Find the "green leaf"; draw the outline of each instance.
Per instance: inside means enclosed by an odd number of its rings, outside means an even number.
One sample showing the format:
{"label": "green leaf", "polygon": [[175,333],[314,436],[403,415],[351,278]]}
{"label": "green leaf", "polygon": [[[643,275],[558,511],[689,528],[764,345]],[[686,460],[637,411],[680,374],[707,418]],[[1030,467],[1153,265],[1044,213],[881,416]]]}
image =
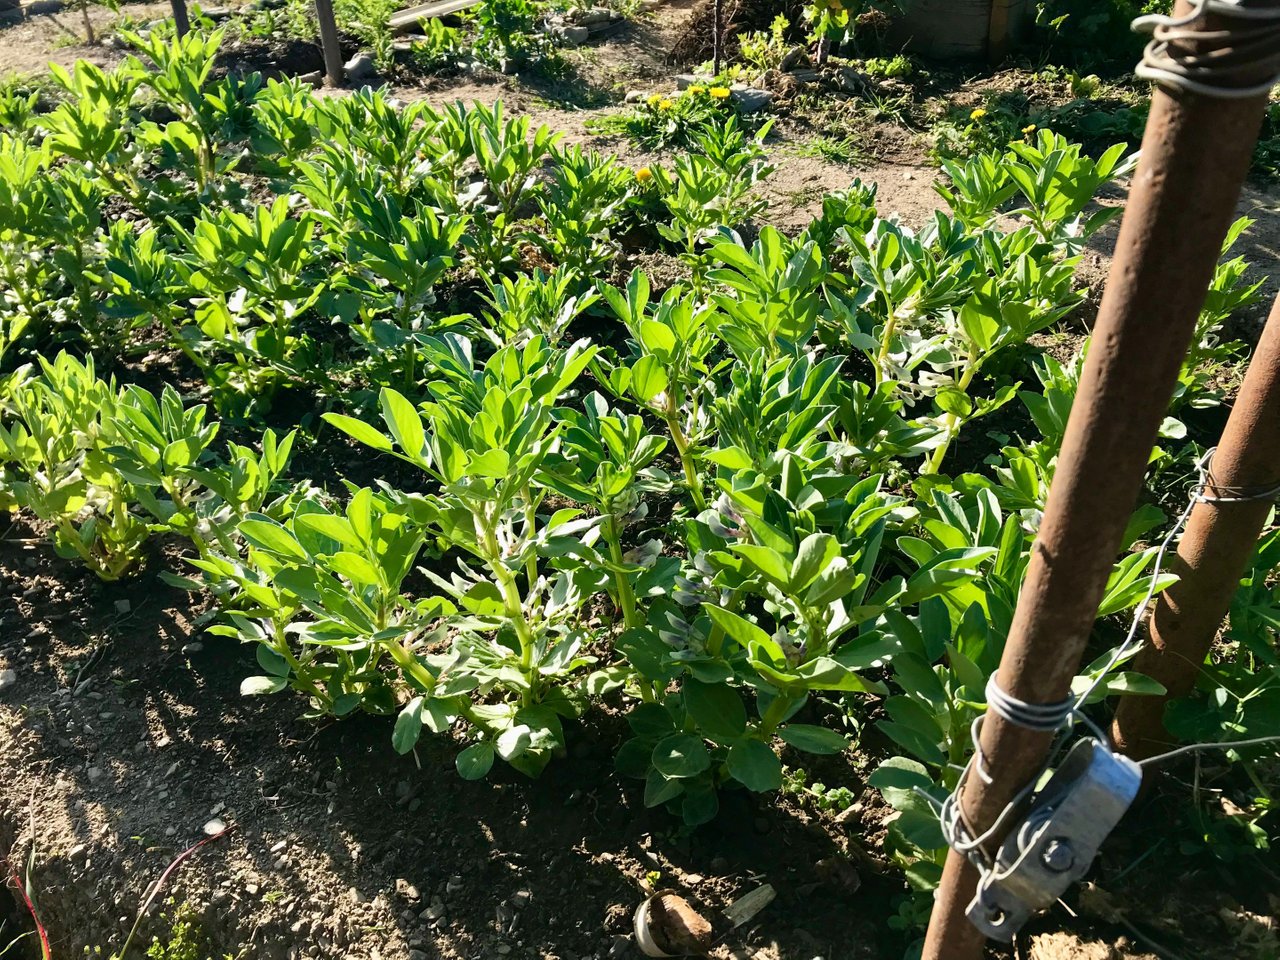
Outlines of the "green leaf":
{"label": "green leaf", "polygon": [[727,767],[730,774],[747,788],[755,792],[765,792],[780,789],[782,782],[782,766],[778,757],[768,745],[756,739],[742,739],[730,749],[727,759]]}
{"label": "green leaf", "polygon": [[647,404],[668,388],[669,382],[668,374],[656,356],[647,355],[640,358],[632,368],[631,390],[639,401]]}
{"label": "green leaf", "polygon": [[753,643],[765,645],[766,649],[775,650],[781,655],[780,648],[764,630],[734,613],[709,603],[704,603],[703,607],[715,625],[719,626],[727,636],[737,642],[744,648],[749,648]]}
{"label": "green leaf", "polygon": [[481,742],[469,746],[458,754],[455,763],[458,772],[465,780],[479,780],[486,776],[494,762],[495,753],[493,745],[488,742]]}
{"label": "green leaf", "polygon": [[725,684],[709,684],[690,679],[685,681],[683,688],[683,699],[685,708],[703,734],[718,743],[728,744],[740,738],[746,730],[747,718],[746,709],[739,694],[731,687]]}
{"label": "green leaf", "polygon": [[240,522],[238,529],[241,535],[252,545],[269,552],[299,560],[307,561],[309,557],[293,535],[276,521],[256,514]]}
{"label": "green leaf", "polygon": [[393,731],[392,744],[397,753],[402,755],[408,753],[416,744],[420,736],[423,724],[422,715],[423,697],[415,697],[402,709],[396,720]]}
{"label": "green leaf", "polygon": [[662,804],[681,795],[685,788],[681,780],[677,779],[668,779],[655,769],[649,771],[647,776],[644,797],[645,806],[651,808]]}
{"label": "green leaf", "polygon": [[790,589],[793,594],[797,594],[811,583],[840,552],[839,543],[834,536],[826,533],[814,533],[807,537],[800,543],[789,573]]}
{"label": "green leaf", "polygon": [[356,418],[341,414],[331,413],[324,413],[321,418],[361,443],[380,451],[388,452],[393,449],[392,441],[379,431],[370,425]]}
{"label": "green leaf", "polygon": [[694,776],[710,768],[710,756],[702,739],[696,735],[680,733],[664,738],[653,749],[652,762],[655,769],[667,778],[683,779]]}
{"label": "green leaf", "polygon": [[415,462],[420,463],[424,461],[425,433],[421,418],[412,404],[402,395],[394,390],[384,387],[380,394],[380,403],[384,420],[405,454]]}
{"label": "green leaf", "polygon": [[849,745],[849,741],[842,735],[832,730],[814,725],[800,724],[789,724],[779,728],[778,733],[782,740],[797,749],[810,753],[822,755],[837,754],[844,751]]}
{"label": "green leaf", "polygon": [[267,695],[279,692],[287,686],[287,679],[283,677],[253,676],[244,679],[240,685],[240,694],[246,696]]}

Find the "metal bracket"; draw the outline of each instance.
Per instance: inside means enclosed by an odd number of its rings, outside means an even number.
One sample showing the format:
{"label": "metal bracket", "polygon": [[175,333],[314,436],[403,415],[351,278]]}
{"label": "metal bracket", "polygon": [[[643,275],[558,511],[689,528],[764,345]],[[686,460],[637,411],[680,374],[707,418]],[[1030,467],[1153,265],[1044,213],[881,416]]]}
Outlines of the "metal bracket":
{"label": "metal bracket", "polygon": [[989,938],[1009,942],[1026,921],[1055,902],[1069,886],[1087,873],[1100,847],[1136,797],[1142,778],[1141,767],[1093,738],[1078,741],[1043,788],[1035,794],[1023,820],[1013,827],[998,851],[993,867],[980,881],[975,897],[966,910],[968,919]]}

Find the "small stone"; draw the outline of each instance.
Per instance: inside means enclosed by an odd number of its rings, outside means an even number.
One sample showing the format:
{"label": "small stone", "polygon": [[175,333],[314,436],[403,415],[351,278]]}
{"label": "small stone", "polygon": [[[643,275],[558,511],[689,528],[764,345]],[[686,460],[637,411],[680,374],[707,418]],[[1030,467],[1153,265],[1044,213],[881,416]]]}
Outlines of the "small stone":
{"label": "small stone", "polygon": [[204,16],[215,21],[220,21],[228,19],[231,15],[231,11],[227,7],[215,6],[210,7],[202,7],[201,12]]}
{"label": "small stone", "polygon": [[678,89],[683,90],[691,86],[700,85],[704,85],[709,82],[710,78],[696,75],[697,74],[679,74],[674,77]]}
{"label": "small stone", "polygon": [[497,949],[497,953],[501,955],[506,955],[510,953],[512,948],[507,944],[503,943],[498,945]]}
{"label": "small stone", "polygon": [[269,852],[273,855],[279,854],[287,848],[288,844],[288,840],[281,840],[272,846]]}
{"label": "small stone", "polygon": [[446,892],[451,894],[460,891],[463,887],[463,883],[460,876],[452,876],[446,884]]}
{"label": "small stone", "polygon": [[317,70],[299,75],[296,79],[301,83],[315,87],[320,86],[324,80],[324,75],[322,70]]}
{"label": "small stone", "polygon": [[528,890],[519,890],[510,899],[510,905],[517,910],[523,909],[528,905],[532,898],[532,892]]}
{"label": "small stone", "polygon": [[72,862],[85,859],[87,852],[87,846],[84,844],[77,844],[68,851],[68,857]]}
{"label": "small stone", "polygon": [[250,882],[245,884],[244,890],[247,895],[256,897],[259,892],[260,888],[258,884]]}
{"label": "small stone", "polygon": [[169,838],[175,836],[177,832],[177,828],[173,826],[168,826],[165,830],[165,836]]}
{"label": "small stone", "polygon": [[689,874],[684,878],[686,883],[690,885],[697,885],[703,883],[704,877],[699,874]]}
{"label": "small stone", "polygon": [[446,909],[444,904],[438,900],[433,902],[430,906],[420,914],[420,918],[429,922],[435,922],[443,919],[446,915]]}
{"label": "small stone", "polygon": [[217,816],[225,810],[225,802],[220,802],[211,807],[210,814],[213,816]]}
{"label": "small stone", "polygon": [[790,49],[782,58],[779,65],[779,69],[785,72],[791,71],[803,63],[807,58],[807,48],[799,45]]}
{"label": "small stone", "polygon": [[17,675],[15,671],[11,669],[0,670],[0,693],[17,684]]}
{"label": "small stone", "polygon": [[349,79],[362,79],[372,76],[376,70],[376,64],[372,55],[365,52],[359,52],[344,64],[344,69]]}
{"label": "small stone", "polygon": [[90,783],[94,783],[100,780],[103,776],[103,772],[101,768],[94,766],[90,766],[87,771],[87,777]]}
{"label": "small stone", "polygon": [[564,42],[569,45],[574,46],[579,46],[587,42],[590,37],[590,31],[588,27],[584,26],[569,26],[564,29],[561,35]]}
{"label": "small stone", "polygon": [[361,904],[366,902],[366,898],[355,886],[348,889],[348,897],[351,902],[355,904]]}
{"label": "small stone", "polygon": [[213,836],[224,832],[227,828],[225,821],[216,817],[206,822],[202,828],[204,833],[209,836]]}
{"label": "small stone", "polygon": [[647,99],[648,94],[644,91],[636,89],[626,91],[624,102],[628,104],[634,104],[642,102]]}
{"label": "small stone", "polygon": [[754,113],[764,109],[768,106],[773,97],[773,92],[751,88],[732,90],[732,96],[742,114]]}
{"label": "small stone", "polygon": [[131,602],[127,599],[115,600],[114,606],[118,613],[122,615],[127,614],[131,612]]}
{"label": "small stone", "polygon": [[406,880],[402,878],[398,878],[395,882],[396,893],[404,899],[416,901],[421,899],[420,892],[417,887]]}

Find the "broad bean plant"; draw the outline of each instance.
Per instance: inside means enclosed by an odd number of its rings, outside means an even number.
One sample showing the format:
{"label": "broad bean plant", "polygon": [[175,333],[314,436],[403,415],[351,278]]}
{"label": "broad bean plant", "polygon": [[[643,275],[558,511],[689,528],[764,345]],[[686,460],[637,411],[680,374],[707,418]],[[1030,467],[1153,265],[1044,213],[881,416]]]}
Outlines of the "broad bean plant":
{"label": "broad bean plant", "polygon": [[[216,634],[247,645],[256,664],[242,691],[295,697],[309,716],[386,715],[393,749],[409,753],[428,735],[453,740],[461,776],[483,778],[499,760],[532,777],[554,761],[602,701],[626,712],[629,733],[617,753],[617,771],[642,783],[642,800],[696,826],[715,818],[725,791],[774,792],[806,755],[844,753],[872,725],[895,748],[870,779],[896,809],[887,847],[920,890],[937,882],[942,838],[925,796],[942,797],[971,754],[970,729],[1007,636],[1082,364],[1036,347],[1083,299],[1074,275],[1083,243],[1119,208],[1095,202],[1099,189],[1132,167],[1119,146],[1094,159],[1050,132],[1001,153],[945,165],[937,190],[948,205],[915,229],[879,211],[874,187],[854,181],[794,236],[763,223],[768,124],[750,134],[731,113],[702,126],[668,163],[634,170],[492,106],[399,104],[379,90],[321,99],[299,83],[211,74],[219,34],[126,35],[136,54],[111,71],[84,64],[55,74],[65,94],[51,111],[27,102],[0,147],[0,501],[52,538],[58,553],[111,580],[158,562],[155,539],[181,544],[188,562],[167,577],[216,601]],[[1207,694],[1173,709],[1186,731],[1271,724],[1276,659],[1265,641],[1275,627],[1274,536],[1262,545]],[[1238,257],[1220,266],[1172,415],[1216,401],[1210,370],[1239,348],[1220,342],[1224,321],[1256,294]],[[1115,644],[1110,621],[1142,600],[1153,557],[1145,543],[1170,521],[1153,502],[1136,514],[1098,615],[1098,651]],[[1121,665],[1101,679],[1100,694],[1159,691]],[[299,462],[328,450],[339,475],[319,483]],[[1179,463],[1180,421],[1166,423],[1167,463]],[[642,269],[637,250],[675,265],[674,276]],[[141,387],[139,356],[173,384]],[[1090,684],[1110,661],[1105,652],[1080,678]]]}

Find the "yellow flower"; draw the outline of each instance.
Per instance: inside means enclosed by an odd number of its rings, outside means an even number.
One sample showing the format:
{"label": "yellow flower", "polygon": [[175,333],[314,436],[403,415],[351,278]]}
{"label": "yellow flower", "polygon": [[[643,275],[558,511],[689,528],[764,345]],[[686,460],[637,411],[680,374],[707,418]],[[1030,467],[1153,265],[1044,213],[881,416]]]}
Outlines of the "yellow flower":
{"label": "yellow flower", "polygon": [[640,167],[635,172],[635,177],[638,183],[644,184],[652,181],[654,175],[649,167]]}
{"label": "yellow flower", "polygon": [[725,87],[711,87],[709,90],[710,97],[722,100],[728,98],[731,94],[730,88]]}
{"label": "yellow flower", "polygon": [[688,95],[697,96],[706,93],[706,87],[701,85],[692,85],[687,90]]}
{"label": "yellow flower", "polygon": [[980,120],[987,115],[987,111],[983,108],[975,108],[970,115],[970,119],[975,121]]}
{"label": "yellow flower", "polygon": [[674,102],[669,99],[663,99],[658,103],[658,108],[665,111],[670,109],[674,106]]}
{"label": "yellow flower", "polygon": [[656,93],[649,96],[646,101],[650,107],[656,106],[664,99],[661,95]]}
{"label": "yellow flower", "polygon": [[1031,124],[1023,128],[1021,132],[1025,135],[1029,135],[1037,130],[1037,124]]}

